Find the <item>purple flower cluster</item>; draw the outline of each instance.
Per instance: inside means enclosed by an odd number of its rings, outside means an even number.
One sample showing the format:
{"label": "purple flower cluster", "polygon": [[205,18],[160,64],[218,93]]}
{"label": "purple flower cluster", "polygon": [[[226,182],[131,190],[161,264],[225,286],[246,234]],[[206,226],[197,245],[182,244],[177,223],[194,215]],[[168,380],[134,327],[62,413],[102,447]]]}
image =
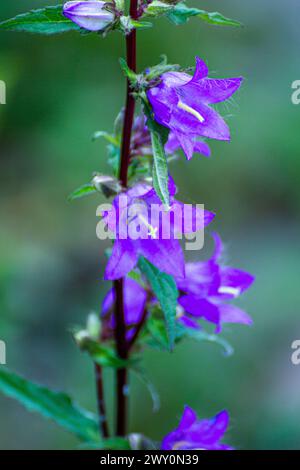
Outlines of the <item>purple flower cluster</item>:
{"label": "purple flower cluster", "polygon": [[186,406],[179,424],[175,430],[171,432],[163,439],[161,449],[166,450],[232,450],[231,447],[221,442],[229,423],[229,415],[225,410],[216,415],[214,418],[210,419],[199,420],[195,412],[190,407]]}

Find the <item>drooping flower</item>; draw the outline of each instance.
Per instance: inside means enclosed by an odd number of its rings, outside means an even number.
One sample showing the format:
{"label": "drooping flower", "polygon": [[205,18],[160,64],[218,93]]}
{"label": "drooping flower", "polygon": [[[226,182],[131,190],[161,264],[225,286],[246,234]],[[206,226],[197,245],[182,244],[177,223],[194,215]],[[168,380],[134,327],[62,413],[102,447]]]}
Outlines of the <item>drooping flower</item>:
{"label": "drooping flower", "polygon": [[114,199],[112,208],[104,213],[103,221],[106,226],[114,235],[115,239],[111,255],[107,264],[104,279],[113,280],[123,277],[137,265],[139,256],[143,256],[160,270],[177,277],[184,277],[185,273],[184,256],[178,237],[183,234],[196,232],[210,223],[214,217],[213,213],[194,206],[184,204],[174,198],[177,188],[171,178],[169,179],[170,207],[167,211],[156,194],[155,190],[146,184],[138,183],[126,192],[120,194]]}
{"label": "drooping flower", "polygon": [[215,251],[212,257],[207,261],[186,263],[185,278],[177,278],[177,286],[181,293],[179,300],[181,311],[178,317],[180,322],[188,327],[199,328],[198,319],[204,319],[216,325],[216,332],[220,332],[222,323],[240,323],[250,325],[252,321],[248,314],[236,306],[229,303],[229,301],[236,299],[246,290],[250,287],[255,278],[249,273],[221,264],[219,260],[223,252],[223,245],[221,239],[217,234],[213,234],[215,241]]}
{"label": "drooping flower", "polygon": [[162,450],[233,450],[232,447],[219,441],[221,441],[227,429],[229,422],[229,416],[228,412],[224,410],[211,419],[199,420],[194,410],[187,406],[185,406],[184,412],[177,428],[171,432],[163,439],[161,447]]}
{"label": "drooping flower", "polygon": [[[134,326],[138,324],[142,318],[147,300],[147,292],[137,281],[127,277],[124,280],[124,311],[125,323],[128,328],[127,337],[129,340],[134,331]],[[104,318],[108,318],[111,327],[114,328],[113,308],[115,300],[115,291],[112,287],[105,297],[102,304],[102,314]]]}
{"label": "drooping flower", "polygon": [[205,137],[220,140],[230,140],[230,132],[228,126],[221,117],[210,105],[227,100],[237,91],[241,84],[243,78],[217,79],[208,78],[208,69],[204,61],[196,56],[196,68],[193,77],[186,73],[182,72],[168,72],[161,75],[161,82],[147,91],[147,96],[152,107],[156,121],[170,129],[178,141],[188,159],[192,158],[194,151],[198,151],[197,137]]}
{"label": "drooping flower", "polygon": [[114,21],[115,15],[111,12],[106,9],[107,3],[108,2],[102,1],[95,0],[97,1],[70,1],[64,4],[63,11],[64,16],[71,20],[79,26],[90,31],[99,31],[103,30],[110,24]]}

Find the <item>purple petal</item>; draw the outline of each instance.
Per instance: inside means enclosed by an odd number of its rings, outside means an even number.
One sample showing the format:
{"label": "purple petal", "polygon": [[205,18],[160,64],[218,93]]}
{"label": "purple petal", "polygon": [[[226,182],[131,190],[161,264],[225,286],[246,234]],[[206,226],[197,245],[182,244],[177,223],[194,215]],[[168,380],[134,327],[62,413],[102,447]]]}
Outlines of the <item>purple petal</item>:
{"label": "purple petal", "polygon": [[207,297],[211,293],[217,292],[220,284],[219,268],[214,261],[207,261],[205,262],[187,263],[186,265],[185,274],[186,272],[185,278],[176,279],[177,285],[179,289],[187,293],[194,294],[199,297]]}
{"label": "purple petal", "polygon": [[230,131],[226,123],[217,112],[202,102],[198,103],[193,94],[188,91],[187,95],[182,96],[181,106],[186,107],[186,110],[179,107],[173,108],[173,110],[169,124],[170,129],[175,132],[180,132],[189,136],[193,140],[196,136],[200,136],[220,140],[230,140]]}
{"label": "purple petal", "polygon": [[212,104],[224,101],[230,98],[240,87],[243,80],[242,76],[237,78],[221,79],[208,79],[202,80],[197,83],[191,82],[185,86],[189,87],[189,92],[197,96],[197,100],[207,104]]}
{"label": "purple petal", "polygon": [[[125,320],[127,325],[130,325],[138,323],[143,313],[147,296],[145,289],[139,284],[135,281],[129,278],[125,278],[124,285],[124,304]],[[105,297],[102,304],[102,313],[105,315],[113,306],[115,299],[115,291],[113,287],[108,293]]]}
{"label": "purple petal", "polygon": [[195,141],[194,146],[194,152],[199,153],[207,157],[210,157],[211,155],[211,150],[209,146],[206,142],[201,141],[197,140],[199,141]]}
{"label": "purple petal", "polygon": [[182,315],[176,320],[180,323],[185,327],[188,328],[190,328],[198,330],[201,328],[199,324],[195,321],[186,315]]}
{"label": "purple petal", "polygon": [[143,256],[160,270],[175,277],[184,277],[185,271],[184,256],[179,241],[175,239],[164,240],[160,239],[152,239],[150,240],[139,240],[139,253]]}
{"label": "purple petal", "polygon": [[187,430],[196,422],[197,418],[197,416],[194,410],[188,406],[186,405],[185,405],[183,414],[181,418],[180,422],[178,426],[178,430],[182,431],[186,431]]}
{"label": "purple petal", "polygon": [[179,217],[174,217],[173,221],[174,229],[174,233],[185,234],[194,233],[200,230],[202,230],[208,225],[209,225],[214,218],[215,214],[211,212],[195,206],[190,204],[185,204],[179,201],[174,200],[171,208],[175,213],[177,211],[183,216]]}
{"label": "purple petal", "polygon": [[115,280],[123,277],[135,267],[137,263],[138,257],[133,243],[129,240],[120,240],[116,239],[114,243],[112,253],[108,261],[105,272],[104,279],[107,280]]}
{"label": "purple petal", "polygon": [[253,321],[249,315],[245,312],[239,308],[234,305],[226,304],[219,306],[220,317],[221,323],[238,323],[248,325],[252,325]]}
{"label": "purple petal", "polygon": [[190,294],[185,296],[180,297],[178,301],[180,305],[184,308],[186,312],[198,318],[204,317],[208,321],[213,323],[219,325],[220,321],[219,307],[205,299],[196,297],[196,296]]}
{"label": "purple petal", "polygon": [[196,82],[203,79],[207,77],[209,72],[208,68],[206,64],[202,59],[197,56],[196,55],[195,61],[196,59],[196,65],[194,74],[192,78],[191,82]]}
{"label": "purple petal", "polygon": [[255,278],[250,274],[244,271],[229,267],[222,267],[220,271],[221,275],[221,284],[219,288],[219,293],[223,294],[229,298],[236,298],[251,286]]}
{"label": "purple petal", "polygon": [[218,441],[222,439],[227,429],[229,422],[229,416],[228,412],[224,410],[218,414],[213,418],[209,420],[200,421],[195,430],[199,437],[201,436],[201,442],[207,445],[215,445]]}

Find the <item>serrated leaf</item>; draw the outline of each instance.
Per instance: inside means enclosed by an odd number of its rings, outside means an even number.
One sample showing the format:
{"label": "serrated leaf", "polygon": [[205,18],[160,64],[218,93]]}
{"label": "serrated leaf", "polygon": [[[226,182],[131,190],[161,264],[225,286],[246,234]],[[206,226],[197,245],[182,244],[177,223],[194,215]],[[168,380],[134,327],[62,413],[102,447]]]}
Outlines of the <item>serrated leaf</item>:
{"label": "serrated leaf", "polygon": [[99,440],[98,427],[96,417],[75,405],[69,396],[63,393],[53,391],[29,381],[10,371],[0,369],[0,391],[7,396],[16,399],[30,411],[34,411],[39,413],[45,417],[51,419],[64,428],[74,434],[82,440],[95,442]]}
{"label": "serrated leaf", "polygon": [[67,32],[76,30],[80,32],[81,28],[62,14],[63,8],[62,4],[55,6],[48,6],[44,8],[30,11],[16,16],[16,17],[6,20],[0,23],[0,29],[4,30],[19,31],[49,35],[54,34]]}
{"label": "serrated leaf", "polygon": [[176,314],[176,309],[178,296],[178,292],[175,281],[172,276],[169,275],[160,271],[153,265],[143,257],[140,256],[138,266],[142,272],[147,278],[155,296],[159,302],[163,311],[165,320],[169,344],[169,349],[173,349],[175,338]]}
{"label": "serrated leaf", "polygon": [[241,23],[235,20],[228,18],[224,16],[218,12],[209,12],[195,8],[191,8],[187,7],[184,3],[179,3],[166,15],[174,24],[179,25],[186,23],[191,17],[197,17],[206,22],[210,24],[224,26],[235,26],[240,27]]}
{"label": "serrated leaf", "polygon": [[68,196],[68,200],[71,201],[82,198],[87,196],[98,192],[96,188],[93,184],[84,184],[75,190]]}

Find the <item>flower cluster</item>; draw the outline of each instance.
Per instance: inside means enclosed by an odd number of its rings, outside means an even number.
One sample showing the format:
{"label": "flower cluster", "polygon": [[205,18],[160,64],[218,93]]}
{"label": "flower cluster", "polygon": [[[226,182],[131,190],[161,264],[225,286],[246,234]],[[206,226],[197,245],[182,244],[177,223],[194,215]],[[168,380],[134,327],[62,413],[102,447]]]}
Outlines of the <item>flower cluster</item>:
{"label": "flower cluster", "polygon": [[[184,236],[190,238],[199,232],[203,235],[204,230],[216,216],[202,206],[185,204],[176,198],[177,189],[170,173],[169,163],[173,160],[174,153],[181,149],[189,161],[195,152],[209,158],[211,151],[206,139],[230,141],[230,128],[213,105],[229,100],[241,86],[242,77],[210,79],[207,64],[197,56],[193,76],[178,65],[168,64],[166,60],[137,74],[136,30],[148,27],[156,17],[165,16],[176,25],[185,23],[193,16],[210,23],[236,26],[240,24],[220,14],[188,7],[182,0],[107,0],[68,1],[64,5],[48,6],[22,14],[0,23],[0,28],[43,34],[63,33],[68,31],[93,32],[103,36],[112,31],[118,31],[126,36],[127,61],[120,59],[121,67],[127,78],[126,107],[116,124],[114,135],[104,132],[96,133],[110,141],[108,162],[113,168],[114,175],[95,174],[90,184],[84,185],[73,193],[71,199],[102,192],[106,198],[113,196],[112,204],[100,211],[102,217],[99,226],[114,242],[105,270],[104,279],[115,282],[103,301],[101,319],[90,318],[87,329],[75,334],[76,342],[82,350],[88,353],[95,364],[101,441],[91,415],[73,406],[71,399],[52,393],[33,384],[25,387],[23,379],[12,377],[4,380],[4,388],[8,395],[17,396],[27,404],[28,400],[25,392],[20,395],[19,389],[30,390],[52,407],[34,406],[33,398],[31,408],[36,408],[65,426],[93,447],[106,449],[114,445],[118,449],[131,445],[126,429],[128,377],[126,370],[132,366],[139,374],[143,370],[136,365],[145,346],[149,346],[157,332],[164,350],[170,350],[185,336],[219,338],[202,330],[200,320],[212,324],[218,335],[226,322],[250,325],[252,321],[248,314],[232,303],[252,285],[254,277],[250,274],[225,264],[223,260],[224,249],[220,236],[214,233],[215,250],[208,260],[185,263],[184,255],[180,239]],[[199,420],[192,409],[186,405],[179,426],[162,439],[161,450],[231,450],[222,440],[229,423],[228,411],[222,411],[211,419]],[[102,371],[102,367],[113,367],[116,372],[116,429],[108,443],[102,441],[111,437],[107,423]],[[143,113],[135,118],[135,103],[139,99]],[[62,409],[65,413],[65,402],[69,411],[65,419],[61,419]],[[77,427],[75,421],[85,424]],[[9,393],[5,385],[9,382]],[[138,436],[137,442],[144,441]]]}

